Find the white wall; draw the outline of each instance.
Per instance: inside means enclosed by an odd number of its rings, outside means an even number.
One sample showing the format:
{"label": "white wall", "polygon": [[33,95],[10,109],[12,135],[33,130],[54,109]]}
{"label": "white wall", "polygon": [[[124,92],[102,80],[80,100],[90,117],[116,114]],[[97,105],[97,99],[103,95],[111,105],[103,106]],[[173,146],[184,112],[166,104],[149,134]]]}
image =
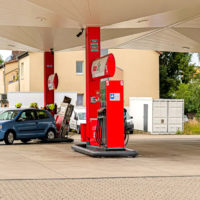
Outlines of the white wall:
{"label": "white wall", "polygon": [[12,110],[12,108],[6,107],[0,107],[0,113],[7,110]]}
{"label": "white wall", "polygon": [[144,104],[148,104],[148,132],[152,132],[152,103],[153,99],[150,97],[129,97],[129,112],[130,116],[133,116],[134,128],[134,129],[139,130],[143,130],[144,124]]}
{"label": "white wall", "polygon": [[[22,107],[24,108],[28,108],[32,102],[34,102],[38,103],[39,108],[43,107],[44,105],[44,93],[42,92],[9,92],[8,91],[7,96],[9,103],[9,108],[15,108],[15,104],[18,102],[22,103]],[[63,103],[64,96],[68,96],[68,97],[72,98],[71,104],[74,106],[77,100],[77,92],[55,92],[55,103],[59,106],[62,101]]]}

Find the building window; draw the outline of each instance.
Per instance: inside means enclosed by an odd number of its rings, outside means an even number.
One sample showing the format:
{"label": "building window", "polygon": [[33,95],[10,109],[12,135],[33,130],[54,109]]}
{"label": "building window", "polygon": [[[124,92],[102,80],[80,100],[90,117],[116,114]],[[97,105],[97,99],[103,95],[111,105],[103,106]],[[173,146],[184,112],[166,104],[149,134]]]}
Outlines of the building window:
{"label": "building window", "polygon": [[76,64],[76,74],[83,74],[83,62],[81,61],[77,61]]}
{"label": "building window", "polygon": [[12,75],[12,81],[15,81],[15,75]]}
{"label": "building window", "polygon": [[24,77],[24,63],[21,63],[21,72],[20,76],[21,74],[21,79],[25,78]]}
{"label": "building window", "polygon": [[77,94],[77,106],[83,106],[83,94]]}

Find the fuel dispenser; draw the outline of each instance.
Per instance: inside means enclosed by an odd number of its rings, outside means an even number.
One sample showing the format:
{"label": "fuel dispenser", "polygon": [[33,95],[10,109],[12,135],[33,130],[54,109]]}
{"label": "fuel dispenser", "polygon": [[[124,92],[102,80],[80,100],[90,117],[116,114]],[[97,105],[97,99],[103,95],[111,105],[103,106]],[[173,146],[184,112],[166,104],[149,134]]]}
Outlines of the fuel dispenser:
{"label": "fuel dispenser", "polygon": [[89,133],[86,132],[85,126],[81,126],[84,130],[81,129],[81,135],[82,141],[86,142],[86,144],[74,145],[72,147],[75,151],[83,153],[91,156],[102,157],[109,157],[130,156],[134,157],[138,155],[138,152],[130,149],[125,148],[127,138],[125,133],[125,129],[126,119],[124,113],[124,80],[110,80],[107,78],[114,76],[115,70],[115,60],[113,55],[109,54],[96,60],[92,63],[91,72],[93,80],[100,79],[104,79],[105,81],[100,80],[99,84],[99,88],[95,88],[94,95],[90,97],[90,106],[95,104],[94,108],[98,108],[96,111],[96,118],[90,118],[89,123],[88,120],[86,126],[89,126]]}
{"label": "fuel dispenser", "polygon": [[124,106],[123,89],[123,85],[124,85],[123,81],[111,81],[107,80],[100,83],[100,106],[101,108],[97,111],[98,113],[97,121],[96,126],[96,130],[94,135],[96,144],[92,144],[92,145],[96,145],[100,147],[105,150],[124,150],[125,146],[124,141],[125,132],[124,127]]}

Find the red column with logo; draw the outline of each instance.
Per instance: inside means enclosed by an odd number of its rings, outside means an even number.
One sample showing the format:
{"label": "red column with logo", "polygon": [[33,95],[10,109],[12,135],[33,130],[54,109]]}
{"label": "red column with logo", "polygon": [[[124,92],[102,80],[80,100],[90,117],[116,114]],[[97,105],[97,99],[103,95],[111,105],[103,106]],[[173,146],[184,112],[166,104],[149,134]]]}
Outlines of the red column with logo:
{"label": "red column with logo", "polygon": [[54,90],[49,90],[48,85],[48,79],[50,75],[54,74],[54,53],[48,52],[44,52],[44,106],[45,106],[49,104],[54,104]]}
{"label": "red column with logo", "polygon": [[96,92],[99,91],[100,87],[100,80],[93,80],[92,77],[91,69],[92,63],[94,60],[100,57],[100,50],[101,52],[100,43],[100,28],[98,27],[90,27],[86,28],[86,40],[85,44],[86,48],[86,123],[87,121],[86,128],[86,137],[87,135],[86,141],[89,142],[90,142],[90,119],[95,118],[97,118],[97,111],[100,107],[100,103],[92,103],[90,102],[91,98],[96,96]]}

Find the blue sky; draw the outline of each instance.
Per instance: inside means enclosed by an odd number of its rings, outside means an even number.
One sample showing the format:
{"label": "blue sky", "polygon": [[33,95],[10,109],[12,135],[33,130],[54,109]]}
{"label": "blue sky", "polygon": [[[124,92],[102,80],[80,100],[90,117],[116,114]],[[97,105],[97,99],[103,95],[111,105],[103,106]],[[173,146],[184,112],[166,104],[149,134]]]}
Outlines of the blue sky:
{"label": "blue sky", "polygon": [[[0,50],[0,56],[1,54],[4,60],[9,56],[11,55],[12,51],[8,50]],[[191,63],[194,63],[198,66],[200,66],[200,63],[198,59],[197,53],[194,53],[192,59]]]}
{"label": "blue sky", "polygon": [[200,62],[198,58],[197,53],[194,53],[192,59],[191,63],[195,63],[197,65],[195,66],[200,66]]}
{"label": "blue sky", "polygon": [[13,53],[11,52],[13,51],[7,50],[0,50],[0,55],[2,55],[3,59],[4,60]]}

